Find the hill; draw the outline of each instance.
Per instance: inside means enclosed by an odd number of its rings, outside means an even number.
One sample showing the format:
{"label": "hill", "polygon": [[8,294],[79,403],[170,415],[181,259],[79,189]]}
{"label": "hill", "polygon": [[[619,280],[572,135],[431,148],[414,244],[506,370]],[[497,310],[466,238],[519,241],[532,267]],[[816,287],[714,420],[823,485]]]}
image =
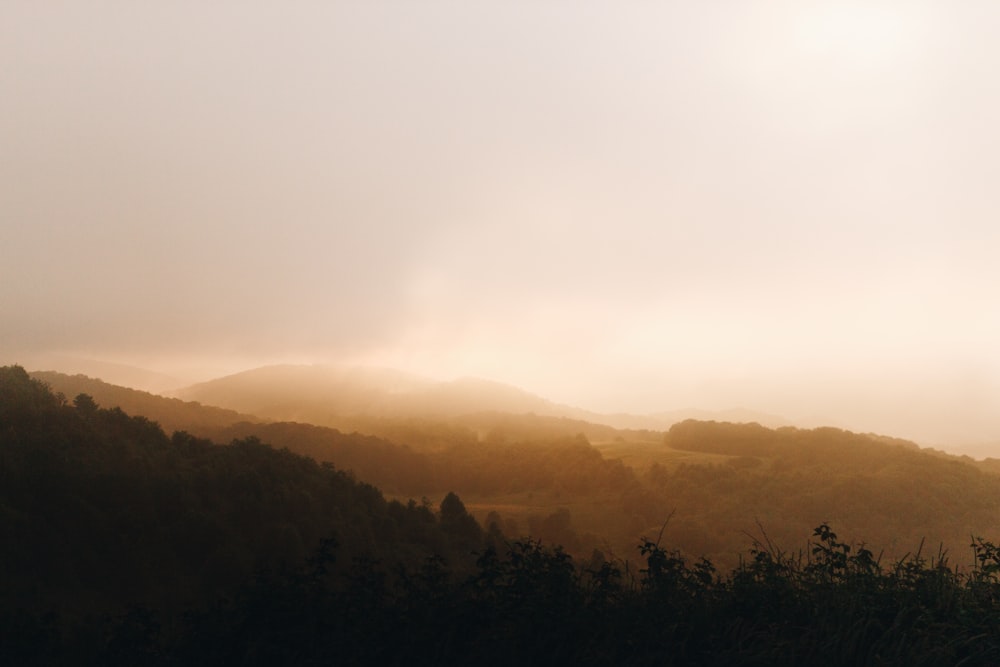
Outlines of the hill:
{"label": "hill", "polygon": [[666,534],[698,553],[707,553],[725,562],[725,552],[733,553],[734,536],[751,532],[758,523],[779,543],[786,544],[810,525],[823,520],[837,525],[858,539],[884,548],[888,557],[900,556],[926,540],[928,544],[963,554],[972,535],[1000,535],[1000,476],[984,471],[972,461],[921,449],[910,442],[831,428],[801,429],[786,427],[772,430],[756,424],[687,421],[673,426],[660,443],[611,443],[600,448],[605,455],[628,454],[625,459],[645,482],[644,494],[632,499],[631,511],[638,514],[650,528],[662,517],[674,513]]}
{"label": "hill", "polygon": [[110,384],[124,386],[154,393],[169,392],[187,384],[182,379],[166,374],[135,366],[64,354],[49,353],[10,360],[19,362],[23,367],[56,371],[70,375],[84,375],[88,377],[100,379]]}
{"label": "hill", "polygon": [[165,397],[147,392],[116,385],[82,375],[69,375],[53,371],[32,371],[30,376],[46,384],[53,391],[71,399],[81,393],[89,394],[99,404],[108,408],[119,407],[128,414],[141,415],[158,423],[166,432],[185,431],[199,435],[213,429],[244,421],[261,422],[260,418],[233,410]]}
{"label": "hill", "polygon": [[560,415],[569,410],[519,389],[490,381],[468,378],[447,382],[439,382],[389,369],[367,367],[278,365],[259,368],[198,384],[176,391],[178,397],[256,414],[283,421],[298,421],[327,425],[334,419],[347,416],[406,417],[446,418],[472,412],[491,411]]}
{"label": "hill", "polygon": [[483,547],[481,530],[457,503],[451,500],[452,530],[426,505],[385,500],[380,491],[347,473],[246,437],[223,446],[179,432],[169,438],[158,425],[142,416],[130,416],[118,408],[104,409],[85,397],[68,405],[17,366],[0,368],[0,560],[2,612],[50,610],[65,614],[122,613],[137,605],[177,611],[216,595],[233,595],[263,568],[302,566],[329,538],[336,538],[344,567],[362,555],[391,563],[419,561],[435,554],[448,557],[455,566],[473,564],[468,553]]}
{"label": "hill", "polygon": [[785,418],[743,409],[714,411],[687,409],[651,414],[601,413],[554,402],[513,386],[480,378],[462,378],[450,381],[437,381],[392,369],[362,366],[298,365],[277,365],[258,368],[200,383],[171,392],[179,398],[220,406],[282,421],[298,421],[341,428],[359,418],[422,418],[438,420],[479,413],[531,414],[546,417],[557,417],[624,430],[664,431],[675,423],[689,419],[757,422],[774,427],[791,425]]}
{"label": "hill", "polygon": [[259,436],[271,442],[351,470],[394,494],[441,498],[446,489],[457,491],[480,521],[497,523],[512,534],[526,533],[564,544],[572,553],[583,556],[595,547],[626,557],[638,537],[658,534],[669,517],[663,538],[689,555],[707,555],[716,563],[730,566],[759,526],[779,544],[792,544],[818,522],[829,521],[861,540],[884,548],[887,559],[917,549],[921,542],[964,554],[970,535],[1000,535],[1000,476],[982,471],[972,462],[923,450],[906,441],[833,429],[769,429],[759,425],[687,421],[663,433],[593,430],[598,439],[567,435],[578,423],[558,418],[489,414],[470,416],[449,422],[388,420],[389,439],[340,433],[336,430],[300,424],[238,425],[218,432],[219,439]]}

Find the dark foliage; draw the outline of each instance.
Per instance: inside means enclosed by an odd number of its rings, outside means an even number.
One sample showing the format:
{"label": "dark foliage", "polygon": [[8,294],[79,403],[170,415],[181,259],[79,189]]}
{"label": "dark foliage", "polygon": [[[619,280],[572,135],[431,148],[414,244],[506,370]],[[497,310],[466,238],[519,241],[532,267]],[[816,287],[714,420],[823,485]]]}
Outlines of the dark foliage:
{"label": "dark foliage", "polygon": [[392,564],[441,554],[472,565],[471,551],[479,547],[480,533],[469,530],[470,516],[456,516],[454,508],[444,524],[425,504],[387,501],[377,489],[354,479],[353,475],[247,437],[221,447],[182,432],[167,437],[156,423],[115,410],[100,409],[89,395],[80,394],[68,405],[18,367],[0,368],[0,573],[0,594],[7,608],[22,608],[72,614],[117,612],[138,604],[178,610],[207,597],[231,595],[259,570],[298,566],[329,536],[338,535],[345,558],[366,555]]}

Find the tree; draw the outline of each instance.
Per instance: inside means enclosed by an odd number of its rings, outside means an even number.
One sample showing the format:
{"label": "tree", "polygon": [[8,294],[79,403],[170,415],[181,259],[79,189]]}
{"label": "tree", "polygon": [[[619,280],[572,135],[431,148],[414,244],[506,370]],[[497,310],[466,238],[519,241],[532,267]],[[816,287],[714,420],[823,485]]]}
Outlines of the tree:
{"label": "tree", "polygon": [[454,492],[449,492],[442,501],[440,507],[440,522],[443,530],[468,545],[480,543],[482,537],[482,532],[479,525],[472,516],[468,514],[464,504]]}
{"label": "tree", "polygon": [[92,415],[97,411],[98,406],[91,395],[84,393],[79,393],[74,399],[73,403],[75,408],[83,414],[86,415]]}

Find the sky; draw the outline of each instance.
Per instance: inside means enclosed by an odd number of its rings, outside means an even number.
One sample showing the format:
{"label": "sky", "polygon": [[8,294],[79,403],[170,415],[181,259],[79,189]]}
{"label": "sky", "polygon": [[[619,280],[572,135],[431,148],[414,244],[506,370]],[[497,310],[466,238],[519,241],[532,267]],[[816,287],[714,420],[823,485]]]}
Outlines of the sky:
{"label": "sky", "polygon": [[472,375],[515,384],[550,399],[598,411],[720,410],[738,407],[1000,457],[1000,221],[996,216],[1000,165],[1000,3],[981,1],[792,1],[428,0],[177,2],[0,1],[0,362],[80,357],[130,364],[193,381],[270,363],[362,363],[395,367],[444,379]]}

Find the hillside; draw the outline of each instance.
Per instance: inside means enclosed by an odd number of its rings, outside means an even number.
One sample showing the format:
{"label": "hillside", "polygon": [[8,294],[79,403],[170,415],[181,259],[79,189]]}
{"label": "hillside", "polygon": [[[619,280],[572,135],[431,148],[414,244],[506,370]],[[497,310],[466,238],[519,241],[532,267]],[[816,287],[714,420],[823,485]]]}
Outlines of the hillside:
{"label": "hillside", "polygon": [[30,376],[46,384],[54,392],[71,399],[81,393],[85,393],[93,397],[99,405],[109,408],[118,407],[129,414],[142,415],[156,422],[168,433],[181,430],[200,436],[211,429],[218,428],[245,421],[258,422],[263,420],[252,415],[190,401],[184,401],[111,384],[82,375],[69,375],[53,371],[32,371]]}
{"label": "hillside", "polygon": [[243,411],[285,421],[298,421],[328,425],[331,419],[348,416],[405,417],[451,417],[467,413],[490,410],[518,413],[558,414],[570,410],[513,387],[489,381],[469,378],[446,382],[439,382],[389,369],[366,367],[312,366],[281,365],[258,368],[178,390],[175,394],[181,398]]}
{"label": "hillside", "polygon": [[118,408],[105,409],[86,399],[66,404],[17,366],[0,368],[0,564],[0,596],[6,613],[19,608],[35,611],[51,610],[66,614],[121,613],[136,605],[176,610],[217,595],[233,595],[263,568],[302,566],[330,538],[339,543],[340,569],[349,567],[353,558],[365,555],[391,563],[418,561],[436,554],[448,557],[454,566],[471,566],[470,551],[482,548],[482,531],[454,502],[450,510],[457,529],[450,531],[426,505],[386,500],[379,490],[332,466],[268,446],[252,436],[221,446],[180,432],[169,438],[156,424],[141,416],[130,416]]}
{"label": "hillside", "polygon": [[1000,476],[981,470],[977,463],[918,448],[914,443],[835,429],[766,428],[759,425],[688,421],[673,426],[660,443],[614,442],[598,446],[606,456],[621,456],[644,482],[643,490],[629,501],[629,514],[640,517],[649,530],[664,517],[673,514],[665,534],[686,548],[726,561],[725,553],[734,553],[738,535],[757,534],[757,524],[780,544],[787,544],[810,525],[823,520],[839,526],[858,540],[879,545],[890,558],[917,548],[923,539],[934,551],[940,547],[958,555],[966,552],[970,535],[1000,535]]}
{"label": "hillside", "polygon": [[140,367],[77,356],[49,353],[41,355],[30,355],[13,359],[27,369],[45,369],[69,375],[81,375],[99,379],[110,384],[129,387],[157,394],[165,393],[187,384],[179,378]]}
{"label": "hillside", "polygon": [[224,407],[281,421],[298,421],[344,429],[360,424],[367,433],[365,420],[418,418],[440,420],[480,413],[531,414],[544,417],[555,417],[622,430],[663,431],[675,423],[689,419],[757,422],[771,426],[791,425],[785,418],[741,409],[714,411],[689,409],[650,414],[600,413],[551,401],[514,386],[479,378],[462,378],[450,381],[437,381],[390,369],[364,366],[278,365],[254,369],[176,390],[173,394],[183,399]]}
{"label": "hillside", "polygon": [[1000,476],[982,471],[969,461],[925,451],[905,441],[832,429],[768,429],[759,425],[687,421],[664,433],[615,431],[567,436],[579,423],[555,418],[493,414],[468,416],[472,425],[463,427],[461,419],[446,423],[398,420],[385,422],[386,437],[374,438],[303,424],[239,425],[217,432],[220,440],[258,435],[270,442],[349,469],[393,494],[441,498],[446,489],[457,491],[480,521],[494,521],[513,534],[524,532],[566,545],[574,554],[583,555],[594,547],[626,557],[639,536],[658,534],[669,516],[664,536],[670,544],[692,555],[702,554],[729,566],[760,528],[781,544],[790,544],[818,522],[830,521],[860,540],[885,548],[886,557],[902,556],[922,543],[964,554],[970,535],[1000,535]]}

